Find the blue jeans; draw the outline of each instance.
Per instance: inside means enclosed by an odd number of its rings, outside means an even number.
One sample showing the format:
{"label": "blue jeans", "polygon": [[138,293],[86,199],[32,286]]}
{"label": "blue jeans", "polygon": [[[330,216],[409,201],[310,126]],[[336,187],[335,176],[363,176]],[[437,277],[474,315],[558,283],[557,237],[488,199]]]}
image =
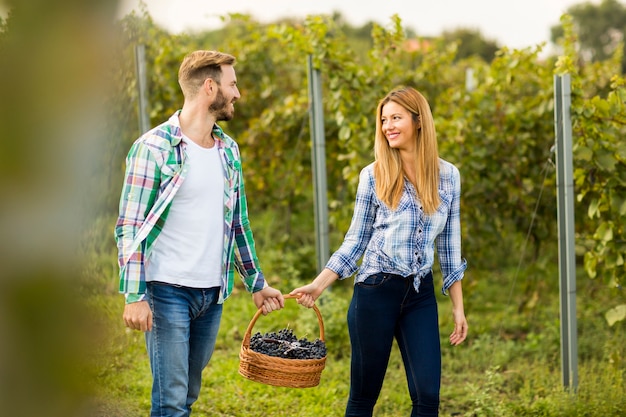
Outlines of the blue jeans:
{"label": "blue jeans", "polygon": [[422,279],[418,294],[414,289],[412,277],[408,278],[386,273],[378,273],[367,278],[364,282],[356,284],[347,317],[352,350],[351,363],[351,383],[349,397],[345,417],[370,417],[381,390],[391,351],[394,337],[397,341],[403,360],[412,406],[411,416],[438,416],[441,373],[441,352],[439,336],[437,304],[435,296],[432,273]]}
{"label": "blue jeans", "polygon": [[208,363],[213,352],[220,324],[222,312],[222,304],[217,304],[220,288],[201,289],[189,288],[153,282],[147,282],[147,295],[153,314],[153,330],[145,333],[147,347],[153,379],[151,417],[189,417],[193,403],[197,400],[200,391],[202,371]]}

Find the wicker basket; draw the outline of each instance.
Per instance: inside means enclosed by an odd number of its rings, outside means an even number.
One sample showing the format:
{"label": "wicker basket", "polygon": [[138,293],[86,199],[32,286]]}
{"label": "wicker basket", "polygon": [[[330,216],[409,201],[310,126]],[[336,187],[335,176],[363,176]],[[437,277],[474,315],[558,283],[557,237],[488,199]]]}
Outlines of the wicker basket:
{"label": "wicker basket", "polygon": [[[250,322],[246,331],[241,347],[240,354],[239,374],[250,380],[274,386],[300,388],[314,387],[319,384],[321,373],[325,367],[326,357],[319,359],[287,359],[270,356],[253,351],[250,347],[252,330],[257,320],[262,313],[262,309],[259,309]],[[319,339],[324,341],[324,329],[322,316],[316,305],[312,306],[318,318],[320,333]],[[286,295],[285,298],[295,298],[294,296]]]}

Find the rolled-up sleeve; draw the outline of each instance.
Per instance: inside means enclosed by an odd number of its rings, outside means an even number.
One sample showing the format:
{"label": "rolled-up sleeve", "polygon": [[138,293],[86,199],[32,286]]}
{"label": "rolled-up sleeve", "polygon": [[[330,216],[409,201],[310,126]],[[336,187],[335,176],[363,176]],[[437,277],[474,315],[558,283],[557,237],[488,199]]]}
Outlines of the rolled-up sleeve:
{"label": "rolled-up sleeve", "polygon": [[460,174],[457,168],[452,165],[449,165],[450,172],[445,173],[450,176],[452,196],[447,222],[441,233],[436,238],[437,251],[443,278],[442,294],[447,294],[447,290],[457,281],[463,279],[467,264],[466,260],[462,258],[461,247],[460,203],[461,191],[461,185]]}
{"label": "rolled-up sleeve", "polygon": [[353,215],[349,229],[340,248],[332,255],[327,264],[326,267],[337,273],[341,280],[350,276],[358,269],[358,262],[362,256],[372,235],[373,227],[376,216],[376,208],[374,204],[374,181],[370,170],[363,169],[360,174]]}

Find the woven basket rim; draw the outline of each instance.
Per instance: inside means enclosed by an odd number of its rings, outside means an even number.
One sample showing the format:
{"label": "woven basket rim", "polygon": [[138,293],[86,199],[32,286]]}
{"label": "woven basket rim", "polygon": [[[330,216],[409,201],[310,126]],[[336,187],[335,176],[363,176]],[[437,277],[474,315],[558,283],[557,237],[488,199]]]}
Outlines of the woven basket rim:
{"label": "woven basket rim", "polygon": [[[325,366],[326,356],[319,359],[296,359],[275,357],[254,351],[250,347],[250,339],[254,325],[262,313],[262,309],[258,309],[249,324],[243,339],[239,355],[240,361],[239,374],[248,379],[258,382],[276,386],[302,388],[318,386],[321,374]],[[314,304],[313,308],[316,313],[320,330],[320,340],[324,341],[324,328],[322,316],[318,308]],[[284,298],[298,298],[287,294]]]}
{"label": "woven basket rim", "polygon": [[[249,348],[252,330],[258,319],[262,314],[262,308],[259,308],[251,320],[247,328],[242,342],[242,346]],[[318,324],[320,329],[320,334],[319,338],[321,341],[325,341],[324,325],[322,316],[320,311],[318,307],[314,304],[312,308],[315,312],[318,320]],[[292,295],[287,294],[283,297],[286,299],[297,299],[297,297]]]}

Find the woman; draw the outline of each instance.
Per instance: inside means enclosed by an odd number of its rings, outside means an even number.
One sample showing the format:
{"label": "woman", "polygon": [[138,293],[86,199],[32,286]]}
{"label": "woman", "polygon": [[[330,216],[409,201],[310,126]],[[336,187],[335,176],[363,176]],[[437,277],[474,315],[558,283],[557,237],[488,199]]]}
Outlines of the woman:
{"label": "woman", "polygon": [[357,270],[353,295],[347,317],[352,349],[350,392],[345,417],[371,416],[382,386],[394,337],[397,341],[403,359],[412,405],[412,416],[438,416],[441,370],[441,358],[437,307],[432,272],[436,246],[443,279],[442,293],[451,295],[454,329],[449,339],[453,346],[465,341],[468,329],[464,311],[461,281],[467,264],[461,255],[460,211],[460,177],[458,168],[438,157],[436,132],[429,104],[419,92],[412,88],[400,88],[392,91],[381,100],[377,108],[375,147],[375,161],[361,171],[352,222],[341,246],[331,257],[325,268],[310,284],[293,290],[291,294],[300,296],[298,303],[310,308],[326,288],[336,280],[351,276]]}

